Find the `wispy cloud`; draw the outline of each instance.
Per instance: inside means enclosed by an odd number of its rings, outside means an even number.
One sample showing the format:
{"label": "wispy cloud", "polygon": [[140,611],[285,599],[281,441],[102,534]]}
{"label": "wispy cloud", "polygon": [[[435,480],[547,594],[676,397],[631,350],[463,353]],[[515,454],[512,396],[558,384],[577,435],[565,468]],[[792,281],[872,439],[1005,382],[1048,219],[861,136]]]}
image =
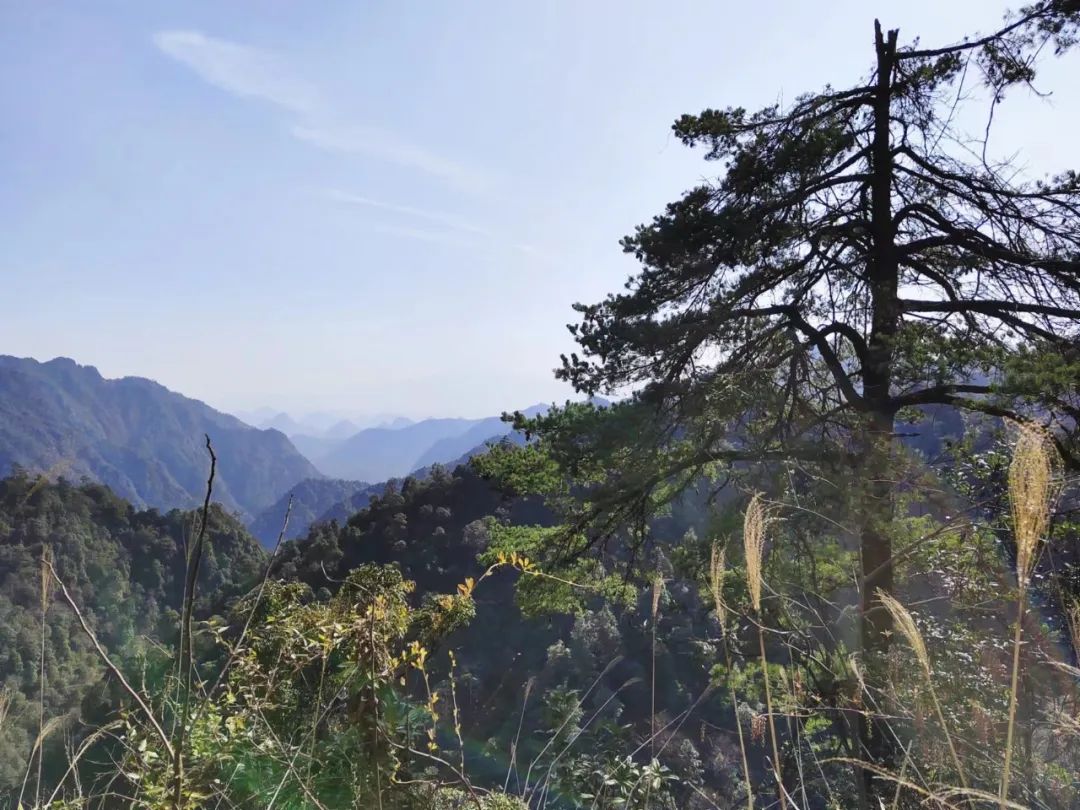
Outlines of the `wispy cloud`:
{"label": "wispy cloud", "polygon": [[380,224],[371,225],[373,231],[397,237],[467,249],[481,247],[483,243],[475,239],[465,238],[458,234],[451,232],[429,230],[415,227]]}
{"label": "wispy cloud", "polygon": [[190,68],[207,82],[236,96],[263,100],[298,114],[314,114],[320,105],[318,92],[313,86],[293,76],[277,57],[262,50],[207,36],[200,32],[188,30],[161,31],[154,35],[154,42],[162,52]]}
{"label": "wispy cloud", "polygon": [[442,231],[413,225],[382,221],[369,224],[371,230],[388,235],[412,240],[462,248],[495,251],[511,250],[524,254],[537,254],[536,247],[526,243],[507,241],[490,228],[483,227],[449,213],[386,201],[337,189],[325,189],[315,192],[331,201],[400,217],[409,220],[417,220],[442,226]]}
{"label": "wispy cloud", "polygon": [[449,213],[388,202],[335,189],[329,189],[322,192],[327,198],[344,204],[363,207],[423,220],[445,226],[454,230],[486,237],[491,235],[491,231]]}
{"label": "wispy cloud", "polygon": [[341,121],[332,101],[325,98],[318,87],[296,76],[286,63],[276,55],[264,50],[213,37],[195,30],[169,30],[156,33],[152,39],[161,52],[191,69],[205,81],[235,96],[269,102],[293,115],[289,130],[296,139],[325,151],[357,155],[393,164],[430,175],[463,190],[477,192],[489,187],[492,180],[486,173],[435,153],[395,133],[365,122]]}
{"label": "wispy cloud", "polygon": [[366,155],[416,169],[440,178],[467,191],[480,191],[490,185],[490,179],[474,168],[465,166],[410,143],[404,142],[395,135],[375,127],[347,125],[323,125],[319,126],[295,126],[290,130],[295,137],[328,151]]}

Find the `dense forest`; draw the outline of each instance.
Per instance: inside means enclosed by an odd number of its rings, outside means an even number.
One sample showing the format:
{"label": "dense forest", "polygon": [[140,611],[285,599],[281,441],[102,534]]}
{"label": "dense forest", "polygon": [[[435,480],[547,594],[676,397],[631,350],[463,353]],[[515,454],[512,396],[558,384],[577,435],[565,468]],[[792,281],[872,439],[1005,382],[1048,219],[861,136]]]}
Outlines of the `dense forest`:
{"label": "dense forest", "polygon": [[[1080,530],[1075,482],[1080,460],[1080,177],[1073,170],[1034,181],[987,151],[996,108],[1079,41],[1080,6],[1072,0],[1042,0],[1008,15],[999,31],[934,48],[875,23],[866,76],[757,110],[715,108],[677,119],[672,132],[718,169],[621,242],[640,267],[620,292],[576,308],[576,349],[555,372],[586,400],[505,415],[433,446],[429,419],[406,460],[415,473],[374,486],[301,474],[266,498],[267,472],[207,428],[183,443],[192,511],[141,510],[105,485],[16,472],[0,484],[0,679],[0,798],[13,808],[328,808],[527,810],[1022,808],[1066,810],[1080,806]],[[389,462],[384,430],[336,447],[351,470]],[[258,483],[257,540],[226,510]],[[41,439],[37,409],[20,403],[7,429]],[[986,130],[972,137],[957,123],[963,108],[986,112]]]}
{"label": "dense forest", "polygon": [[[58,598],[55,586],[42,572],[43,548],[52,555],[52,565],[103,645],[122,659],[136,660],[147,645],[173,642],[183,594],[186,549],[197,519],[195,512],[138,511],[100,483],[75,484],[18,474],[0,481],[0,682],[4,691],[4,721],[0,729],[0,787],[7,794],[17,796],[38,731],[38,710],[64,728],[45,741],[45,760],[50,763],[49,779],[63,760],[63,735],[76,734],[81,710],[93,719],[110,697],[103,664],[75,617]],[[213,604],[239,594],[265,566],[265,554],[242,526],[214,505],[207,520],[210,547],[200,571],[197,615],[205,615]],[[43,680],[41,650],[45,652]]]}

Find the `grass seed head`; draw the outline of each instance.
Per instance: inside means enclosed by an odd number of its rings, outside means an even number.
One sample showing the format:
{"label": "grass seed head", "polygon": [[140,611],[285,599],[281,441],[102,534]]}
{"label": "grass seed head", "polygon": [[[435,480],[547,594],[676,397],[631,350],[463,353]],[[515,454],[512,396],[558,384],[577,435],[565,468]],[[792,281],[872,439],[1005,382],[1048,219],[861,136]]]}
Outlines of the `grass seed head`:
{"label": "grass seed head", "polygon": [[878,599],[892,617],[897,630],[903,635],[911,647],[920,663],[928,675],[931,671],[929,655],[923,638],[910,612],[901,603],[884,591],[878,590]]}
{"label": "grass seed head", "polygon": [[1017,551],[1017,574],[1021,588],[1026,587],[1032,572],[1041,538],[1045,535],[1057,490],[1057,474],[1060,458],[1047,430],[1035,425],[1025,424],[1020,426],[1008,477],[1009,493]]}
{"label": "grass seed head", "polygon": [[748,585],[754,610],[760,612],[762,585],[762,566],[767,516],[760,494],[755,493],[747,507],[744,519],[744,544],[746,560]]}
{"label": "grass seed head", "polygon": [[726,618],[727,614],[726,605],[723,600],[723,588],[726,560],[726,549],[714,542],[711,552],[709,575],[709,584],[715,607],[717,618],[721,626],[722,631],[726,624]]}

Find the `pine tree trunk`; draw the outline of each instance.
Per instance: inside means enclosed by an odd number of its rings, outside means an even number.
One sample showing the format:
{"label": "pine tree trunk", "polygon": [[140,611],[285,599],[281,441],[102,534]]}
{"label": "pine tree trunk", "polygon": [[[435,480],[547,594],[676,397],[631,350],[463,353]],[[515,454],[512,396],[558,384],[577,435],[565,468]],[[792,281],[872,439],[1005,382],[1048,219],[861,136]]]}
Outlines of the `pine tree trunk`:
{"label": "pine tree trunk", "polygon": [[[892,415],[872,414],[863,449],[864,457],[859,471],[866,485],[858,490],[864,501],[860,506],[861,520],[860,554],[861,560],[860,621],[861,662],[865,681],[872,694],[864,697],[864,705],[869,713],[866,722],[860,724],[859,747],[865,760],[881,768],[892,769],[896,764],[896,745],[888,721],[879,716],[889,710],[881,701],[887,670],[887,659],[893,626],[891,615],[881,605],[877,591],[892,593],[894,586],[891,537],[888,526],[894,516],[889,460],[893,421]],[[870,808],[878,808],[877,798],[890,792],[890,783],[877,778],[869,770],[862,771],[863,787]]]}
{"label": "pine tree trunk", "polygon": [[[895,339],[899,323],[898,289],[899,269],[895,246],[895,227],[892,220],[892,188],[893,164],[890,119],[892,95],[892,78],[898,31],[892,30],[884,37],[879,23],[875,21],[877,68],[874,139],[871,158],[872,182],[871,217],[873,252],[867,270],[872,309],[868,348],[863,370],[866,424],[861,451],[860,475],[866,487],[862,489],[860,550],[861,568],[860,608],[862,661],[869,689],[882,689],[892,627],[891,615],[881,607],[877,591],[893,592],[892,548],[889,526],[894,516],[890,461],[896,415],[890,404]],[[861,756],[879,768],[893,769],[896,749],[887,721],[876,715],[884,708],[867,701],[868,721],[859,725]],[[890,784],[864,768],[860,775],[860,805],[876,809]]]}

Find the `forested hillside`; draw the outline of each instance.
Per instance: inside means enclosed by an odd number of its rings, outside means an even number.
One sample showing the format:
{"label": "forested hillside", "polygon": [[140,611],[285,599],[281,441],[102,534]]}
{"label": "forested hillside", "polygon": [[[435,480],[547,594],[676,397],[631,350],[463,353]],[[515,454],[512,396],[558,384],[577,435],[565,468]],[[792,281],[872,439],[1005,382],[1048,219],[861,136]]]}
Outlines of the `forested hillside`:
{"label": "forested hillside", "polygon": [[[829,792],[854,790],[845,760],[855,737],[842,716],[859,710],[861,686],[846,662],[847,574],[855,558],[849,536],[830,528],[827,498],[769,520],[770,547],[759,576],[785,594],[753,608],[753,576],[741,547],[755,504],[702,484],[686,490],[643,527],[646,534],[584,555],[590,536],[565,533],[558,496],[524,494],[555,470],[545,448],[505,443],[468,465],[388,484],[347,522],[318,525],[303,539],[286,543],[272,564],[266,592],[257,585],[264,557],[243,530],[215,510],[197,593],[196,612],[222,611],[200,634],[201,667],[196,732],[205,742],[190,752],[190,790],[199,791],[260,752],[257,742],[269,733],[278,752],[229,790],[246,807],[279,782],[288,796],[315,789],[331,801],[380,796],[393,807],[441,807],[428,791],[444,761],[480,792],[501,788],[531,801],[546,795],[554,807],[585,807],[599,795],[603,807],[678,808],[740,807],[746,802],[745,772],[762,793],[770,781],[769,700],[785,719],[777,733],[784,777],[807,794],[807,807],[827,806]],[[9,781],[21,778],[17,743],[32,746],[36,706],[40,536],[87,538],[74,547],[57,544],[57,568],[101,638],[130,673],[170,667],[184,566],[176,537],[192,538],[192,514],[137,513],[99,486],[50,485],[23,477],[5,482],[10,560],[14,650],[23,678],[10,676]],[[905,596],[919,605],[922,654],[934,661],[937,700],[977,708],[949,723],[963,743],[967,775],[994,773],[994,751],[972,748],[1000,722],[1006,707],[993,689],[1008,627],[1010,588],[995,533],[1008,509],[999,476],[1010,462],[997,443],[989,451],[953,456],[948,494],[910,491],[898,530],[915,541],[902,568]],[[123,693],[99,686],[102,669],[55,592],[48,597],[48,643],[64,639],[64,653],[49,653],[46,666],[65,684],[58,694],[45,693],[48,717],[81,707],[84,720],[105,722]],[[1035,656],[1025,662],[1025,696],[1032,706],[1046,706],[1063,686],[1054,644],[1069,641],[1069,605],[1079,603],[1071,567],[1040,563],[1046,625],[1026,629]],[[355,684],[350,655],[373,655],[367,643],[347,652],[370,631],[379,635],[378,713],[372,714],[365,679]],[[127,765],[150,792],[169,789],[168,771],[147,760]],[[942,731],[925,725],[919,753],[945,768]],[[1048,559],[1075,559],[1075,534],[1066,525],[1047,548]],[[770,698],[764,691],[755,623],[771,628],[763,650],[774,682]],[[387,752],[404,747],[383,764],[365,740],[374,723]],[[307,782],[272,764],[285,752],[304,764]],[[380,788],[374,768],[383,768],[417,789]],[[89,784],[109,776],[110,769],[84,761],[81,775]],[[285,730],[308,723],[324,732],[288,743]],[[960,524],[946,516],[971,498],[982,505]],[[892,675],[905,701],[917,695],[902,668]],[[910,475],[930,475],[926,457],[913,450]],[[372,603],[394,627],[367,624]],[[53,746],[46,781],[66,758]],[[599,418],[637,418],[626,404]],[[1073,751],[1066,743],[1052,758],[1065,768]],[[1071,796],[1068,779],[1054,778],[1056,796]],[[135,637],[141,632],[166,643],[162,650]],[[804,481],[786,497],[812,497]],[[135,711],[135,740],[149,733]],[[804,775],[805,761],[817,762],[817,777]],[[154,701],[168,717],[179,704]],[[228,689],[215,691],[224,664]],[[453,790],[438,798],[457,808]],[[341,693],[317,686],[328,677]]]}
{"label": "forested hillside", "polygon": [[[42,576],[42,553],[51,554],[55,569],[99,639],[132,676],[139,674],[139,657],[157,643],[173,644],[183,595],[185,552],[197,529],[197,514],[189,511],[139,511],[101,484],[54,483],[24,474],[0,480],[0,684],[4,691],[5,718],[0,725],[0,796],[17,796],[38,730],[41,691],[42,587],[46,588],[44,712],[47,719],[61,724],[46,740],[46,774],[53,780],[64,763],[63,744],[66,737],[81,738],[101,716],[97,706],[115,699],[102,662],[54,584]],[[208,548],[199,571],[197,615],[205,615],[210,607],[244,591],[262,573],[266,558],[256,541],[232,518],[215,505],[208,520]]]}
{"label": "forested hillside", "polygon": [[[727,806],[737,753],[725,696],[709,688],[719,637],[708,592],[694,563],[705,547],[695,539],[710,521],[700,495],[652,525],[664,539],[666,577],[653,613],[654,588],[605,576],[605,566],[595,559],[572,564],[558,572],[575,586],[500,569],[474,586],[475,617],[431,652],[437,662],[452,650],[456,661],[457,701],[469,772],[482,783],[500,783],[514,757],[521,770],[512,777],[519,792],[529,768],[536,782],[565,801],[577,801],[605,787],[598,775],[618,772],[620,758],[650,737],[651,690],[656,686],[656,722],[665,728],[650,807],[710,807],[713,800]],[[506,498],[474,470],[466,466],[392,486],[337,531],[326,528],[284,548],[273,569],[288,582],[297,578],[315,588],[330,588],[350,571],[368,564],[399,566],[406,578],[415,582],[420,601],[482,577],[501,555],[541,553],[541,539],[553,536],[554,514],[535,499]],[[630,790],[643,771],[627,768],[609,798]],[[654,646],[651,618],[655,616],[661,641]],[[436,664],[433,672],[446,679],[446,664]],[[657,663],[655,682],[650,665],[654,650]],[[676,568],[667,558],[671,555],[682,562]]]}
{"label": "forested hillside", "polygon": [[204,434],[212,434],[222,457],[216,498],[228,509],[248,519],[277,500],[291,485],[321,475],[278,431],[254,429],[234,418],[143,378],[105,379],[93,368],[62,357],[44,363],[0,355],[0,471],[7,474],[15,463],[31,471],[77,480],[85,475],[108,486],[137,505],[164,509],[193,507],[199,503],[205,486]]}

